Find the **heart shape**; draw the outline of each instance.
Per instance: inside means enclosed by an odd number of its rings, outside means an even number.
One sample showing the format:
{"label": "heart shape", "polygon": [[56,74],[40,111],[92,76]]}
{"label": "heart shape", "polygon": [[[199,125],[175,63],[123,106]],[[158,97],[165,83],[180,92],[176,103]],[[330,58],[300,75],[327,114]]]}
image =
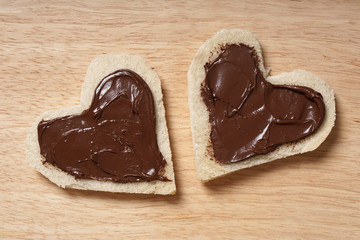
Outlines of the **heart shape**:
{"label": "heart shape", "polygon": [[38,136],[41,152],[45,159],[44,163],[51,164],[72,175],[79,179],[92,179],[126,183],[133,182],[159,180],[169,181],[163,174],[166,161],[159,150],[155,128],[156,121],[154,107],[154,102],[151,90],[144,80],[134,72],[126,69],[117,71],[102,79],[96,88],[90,107],[81,113],[40,122],[38,126]]}
{"label": "heart shape", "polygon": [[222,164],[239,162],[259,154],[265,154],[276,149],[279,145],[297,141],[315,132],[322,124],[325,114],[325,106],[321,94],[310,88],[297,86],[274,85],[266,81],[258,66],[259,60],[256,55],[254,48],[241,44],[232,44],[223,46],[219,55],[215,60],[205,65],[206,76],[201,91],[202,98],[208,108],[211,127],[211,140],[214,151],[215,160]]}
{"label": "heart shape", "polygon": [[[267,76],[269,72],[265,69],[260,44],[255,35],[248,31],[240,29],[222,29],[202,45],[193,59],[188,72],[189,104],[194,148],[199,180],[208,181],[241,169],[247,168],[297,154],[314,150],[326,139],[334,125],[336,116],[334,92],[326,82],[309,72],[300,69],[275,76]],[[236,45],[243,51],[233,54],[225,48]],[[290,130],[297,132],[298,136],[288,135]],[[258,121],[258,116],[263,116],[266,121]],[[323,120],[317,118],[327,111]],[[225,121],[231,126],[226,128]],[[212,109],[219,112],[210,113]],[[232,78],[236,81],[227,81]]]}

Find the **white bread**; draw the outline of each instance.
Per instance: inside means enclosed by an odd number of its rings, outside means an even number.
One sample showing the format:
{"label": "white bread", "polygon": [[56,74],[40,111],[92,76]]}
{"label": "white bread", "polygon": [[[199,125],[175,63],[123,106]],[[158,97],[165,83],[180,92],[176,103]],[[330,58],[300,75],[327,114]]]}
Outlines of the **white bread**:
{"label": "white bread", "polygon": [[[255,35],[248,31],[238,29],[228,30],[223,29],[217,33],[200,47],[191,64],[188,73],[189,102],[194,149],[199,179],[205,182],[238,170],[258,165],[278,159],[314,150],[326,139],[335,123],[335,101],[334,92],[327,83],[311,73],[303,70],[297,70],[276,76],[267,76],[269,71],[265,69],[260,45]],[[259,67],[267,81],[273,84],[280,84],[304,86],[309,87],[320,93],[323,97],[326,110],[325,118],[320,128],[313,134],[297,142],[288,144],[283,144],[274,151],[264,155],[258,155],[240,162],[229,164],[219,164],[214,160],[212,146],[210,136],[211,126],[209,122],[209,112],[201,97],[201,84],[204,82],[205,76],[204,64],[212,61],[217,58],[221,50],[221,46],[228,44],[241,44],[241,43],[254,48],[259,60]]]}
{"label": "white bread", "polygon": [[[119,55],[102,55],[93,60],[89,66],[82,89],[81,98],[81,105],[62,109],[49,111],[44,113],[37,119],[29,132],[26,142],[26,157],[32,167],[57,185],[64,188],[73,188],[77,189],[101,191],[131,193],[154,194],[175,194],[176,190],[171,151],[165,116],[165,111],[163,103],[163,98],[160,79],[154,70],[146,64],[145,60],[138,56],[124,54]],[[158,181],[122,183],[117,183],[109,181],[104,181],[76,179],[71,175],[50,164],[43,164],[44,157],[40,153],[40,149],[38,139],[37,126],[41,120],[48,120],[72,114],[79,113],[88,108],[91,103],[95,89],[100,81],[108,75],[120,69],[128,69],[133,71],[140,75],[148,85],[152,92],[154,100],[156,119],[156,130],[158,146],[167,163],[165,167],[164,176],[172,181]]]}

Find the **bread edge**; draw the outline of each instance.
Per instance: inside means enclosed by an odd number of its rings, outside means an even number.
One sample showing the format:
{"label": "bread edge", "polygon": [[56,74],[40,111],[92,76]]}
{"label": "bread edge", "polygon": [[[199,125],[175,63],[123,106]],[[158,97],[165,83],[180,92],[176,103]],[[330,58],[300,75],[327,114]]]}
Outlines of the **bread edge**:
{"label": "bread edge", "polygon": [[[191,64],[188,73],[189,104],[190,110],[191,126],[193,138],[193,143],[198,174],[199,179],[206,182],[239,170],[262,164],[290,156],[314,150],[325,140],[334,125],[336,116],[335,109],[335,99],[334,92],[327,83],[313,74],[304,70],[299,69],[292,72],[268,77],[268,70],[264,68],[264,63],[260,44],[255,35],[248,31],[239,29],[231,29],[233,30],[222,29],[200,47]],[[279,84],[296,85],[309,87],[322,94],[324,100],[326,111],[326,116],[320,128],[313,134],[295,143],[283,144],[274,151],[264,155],[259,155],[237,163],[221,165],[214,161],[213,153],[210,140],[210,133],[211,127],[209,121],[209,115],[206,106],[202,100],[200,90],[201,84],[205,78],[204,64],[213,60],[220,54],[220,47],[226,44],[244,44],[254,48],[259,60],[259,67],[266,80],[274,84]]]}
{"label": "bread edge", "polygon": [[[165,115],[165,110],[163,102],[163,97],[160,78],[154,70],[148,65],[144,59],[138,56],[127,54],[107,54],[96,57],[89,65],[82,88],[80,102],[80,106],[76,106],[48,111],[42,114],[38,117],[28,133],[26,141],[26,158],[32,168],[38,171],[57,185],[63,188],[71,188],[85,190],[128,193],[151,194],[172,195],[176,193],[175,179],[169,138]],[[172,181],[161,181],[157,180],[148,182],[117,183],[108,181],[104,181],[77,179],[73,176],[50,164],[42,164],[44,159],[40,152],[40,148],[38,140],[37,127],[41,119],[48,120],[81,112],[90,106],[94,93],[95,89],[101,80],[108,75],[120,69],[128,69],[133,71],[140,75],[148,85],[152,92],[154,100],[156,119],[156,127],[157,141],[160,151],[163,155],[167,163],[165,167],[164,176]]]}

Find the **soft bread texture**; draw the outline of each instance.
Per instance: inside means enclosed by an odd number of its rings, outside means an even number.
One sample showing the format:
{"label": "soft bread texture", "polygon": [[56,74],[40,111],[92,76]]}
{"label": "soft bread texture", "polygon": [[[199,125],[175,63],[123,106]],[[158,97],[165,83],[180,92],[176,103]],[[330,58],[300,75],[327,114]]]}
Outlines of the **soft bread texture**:
{"label": "soft bread texture", "polygon": [[[82,89],[81,98],[81,105],[62,109],[49,111],[44,113],[37,119],[29,132],[26,142],[26,157],[32,167],[60,187],[87,190],[130,193],[153,194],[160,194],[164,195],[171,194],[175,194],[176,190],[171,151],[165,116],[165,111],[163,103],[163,98],[160,79],[154,70],[146,64],[145,60],[138,56],[124,54],[119,55],[102,55],[93,60],[89,66]],[[156,118],[156,127],[157,141],[160,151],[163,155],[167,163],[165,167],[164,176],[172,181],[158,181],[122,183],[117,183],[109,181],[104,181],[77,179],[73,176],[48,163],[43,164],[44,157],[40,153],[40,149],[38,139],[37,126],[41,120],[48,120],[72,114],[80,113],[90,106],[94,93],[95,89],[101,80],[108,75],[120,69],[128,69],[133,71],[140,75],[148,85],[153,94]]]}
{"label": "soft bread texture", "polygon": [[[199,179],[205,182],[219,177],[241,169],[247,168],[290,156],[314,150],[325,140],[334,125],[336,116],[335,109],[335,101],[334,92],[327,83],[311,73],[303,70],[296,70],[292,72],[268,77],[268,70],[265,69],[260,45],[255,35],[248,31],[238,29],[228,30],[222,29],[200,47],[191,64],[188,73],[189,102],[193,143]],[[266,80],[273,84],[280,84],[304,86],[309,87],[320,93],[323,97],[325,105],[326,111],[325,119],[319,129],[311,135],[301,140],[294,143],[283,144],[274,151],[264,155],[258,155],[237,163],[225,164],[218,164],[214,159],[214,155],[210,138],[211,126],[209,122],[209,113],[206,106],[201,97],[201,85],[204,81],[205,77],[205,72],[204,65],[216,59],[221,51],[221,47],[227,44],[244,44],[255,49],[259,62],[259,67],[263,74]]]}

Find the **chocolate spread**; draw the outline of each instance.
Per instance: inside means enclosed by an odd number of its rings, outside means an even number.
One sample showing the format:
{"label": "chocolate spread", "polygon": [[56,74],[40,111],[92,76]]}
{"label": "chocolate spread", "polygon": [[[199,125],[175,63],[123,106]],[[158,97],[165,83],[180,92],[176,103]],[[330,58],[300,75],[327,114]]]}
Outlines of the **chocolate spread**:
{"label": "chocolate spread", "polygon": [[163,174],[166,161],[159,150],[155,128],[156,123],[153,98],[152,93],[145,81],[137,74],[129,70],[119,70],[102,79],[97,87],[90,107],[80,114],[67,116],[47,121],[41,121],[38,126],[38,139],[42,155],[46,158],[43,163],[51,164],[72,175],[79,179],[90,179],[119,182],[132,182],[158,180],[167,181]]}
{"label": "chocolate spread", "polygon": [[307,87],[280,85],[273,85],[265,80],[258,66],[259,62],[254,49],[243,44],[237,45],[233,44],[222,47],[220,55],[213,61],[205,65],[206,78],[201,88],[202,98],[208,109],[211,128],[210,137],[215,159],[219,164],[227,164],[241,161],[260,154],[265,154],[274,150],[281,144],[297,141],[315,132],[322,124],[325,114],[325,106],[321,94]]}

